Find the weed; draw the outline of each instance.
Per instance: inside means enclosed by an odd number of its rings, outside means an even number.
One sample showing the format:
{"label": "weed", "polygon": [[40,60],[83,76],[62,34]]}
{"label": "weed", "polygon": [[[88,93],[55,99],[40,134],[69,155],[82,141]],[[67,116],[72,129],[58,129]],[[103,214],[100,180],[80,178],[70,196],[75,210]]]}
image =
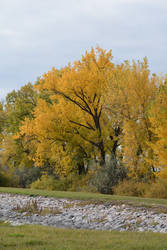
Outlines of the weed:
{"label": "weed", "polygon": [[130,223],[125,223],[126,224],[122,225],[122,229],[123,228],[127,230],[130,230],[132,228],[132,224]]}
{"label": "weed", "polygon": [[150,223],[151,224],[149,225],[154,227],[158,225],[159,223],[155,221],[153,221]]}
{"label": "weed", "polygon": [[92,219],[91,222],[94,223],[101,223],[105,221],[106,221],[106,216],[102,216],[104,217]]}
{"label": "weed", "polygon": [[21,206],[17,205],[14,209],[16,211],[20,213],[24,213],[24,215],[28,216],[32,214],[38,214],[42,216],[46,215],[47,214],[54,214],[52,215],[60,214],[61,212],[60,210],[56,208],[57,209],[45,208],[40,208],[38,205],[36,200],[34,200],[32,201],[27,203],[23,206]]}
{"label": "weed", "polygon": [[51,208],[53,209],[49,208],[44,208],[40,211],[40,215],[45,216],[43,215],[50,214],[55,215],[63,213],[57,208],[55,209]]}
{"label": "weed", "polygon": [[74,207],[76,205],[74,203],[70,203],[66,204],[68,203],[64,204],[63,202],[63,207],[64,209],[68,208],[66,209]]}
{"label": "weed", "polygon": [[140,225],[143,221],[141,218],[139,219],[137,219],[136,224],[137,227],[141,226]]}

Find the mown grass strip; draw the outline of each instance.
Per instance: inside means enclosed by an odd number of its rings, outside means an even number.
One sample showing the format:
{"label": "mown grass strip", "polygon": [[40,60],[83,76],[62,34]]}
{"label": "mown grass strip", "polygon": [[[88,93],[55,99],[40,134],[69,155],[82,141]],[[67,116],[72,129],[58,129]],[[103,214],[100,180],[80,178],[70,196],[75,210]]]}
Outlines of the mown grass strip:
{"label": "mown grass strip", "polygon": [[30,225],[14,227],[9,225],[4,225],[1,222],[0,227],[0,249],[31,249],[64,250],[62,249],[71,250],[98,250],[107,249],[118,250],[125,249],[123,250],[140,249],[148,249],[153,250],[158,249],[167,249],[167,235],[165,234],[147,232],[143,233],[135,232],[127,232],[105,231],[83,230],[64,229],[60,229],[52,227],[47,227],[35,225]]}
{"label": "mown grass strip", "polygon": [[127,196],[107,195],[99,194],[95,193],[81,192],[77,192],[57,191],[37,190],[32,189],[14,188],[4,187],[0,187],[0,192],[3,193],[20,194],[24,195],[37,196],[51,197],[58,198],[66,198],[75,200],[90,200],[110,202],[120,202],[129,203],[133,205],[153,206],[156,205],[167,206],[167,199],[159,199],[147,198],[131,197]]}

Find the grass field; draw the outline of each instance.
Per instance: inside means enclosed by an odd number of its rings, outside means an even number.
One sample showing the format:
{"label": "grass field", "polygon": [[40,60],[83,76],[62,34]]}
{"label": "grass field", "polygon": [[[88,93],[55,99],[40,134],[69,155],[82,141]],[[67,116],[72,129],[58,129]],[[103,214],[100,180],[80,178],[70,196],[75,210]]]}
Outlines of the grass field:
{"label": "grass field", "polygon": [[[82,250],[114,249],[118,250],[145,249],[156,250],[167,249],[167,234],[147,232],[148,233],[130,232],[99,231],[91,230],[58,229],[58,228],[34,225],[27,225],[14,227],[10,225],[0,222],[0,249],[38,249],[47,249],[45,250],[53,249],[64,250],[68,249],[71,250],[75,249]],[[4,188],[0,187],[0,192],[18,194],[24,194],[33,196],[37,196],[39,195],[47,197],[78,199],[87,201],[88,200],[104,201],[129,203],[135,205],[142,205],[151,207],[158,206],[167,208],[167,200],[163,199],[149,199],[133,197],[128,197],[107,195],[88,193],[49,191],[27,189],[11,188]]]}
{"label": "grass field", "polygon": [[154,250],[167,249],[167,235],[165,234],[146,232],[148,233],[122,232],[118,232],[81,230],[59,229],[51,227],[37,226],[38,225],[30,226],[23,226],[13,227],[0,222],[0,249],[15,249],[20,250],[29,249],[64,250],[96,250],[107,249],[116,250],[147,249]]}

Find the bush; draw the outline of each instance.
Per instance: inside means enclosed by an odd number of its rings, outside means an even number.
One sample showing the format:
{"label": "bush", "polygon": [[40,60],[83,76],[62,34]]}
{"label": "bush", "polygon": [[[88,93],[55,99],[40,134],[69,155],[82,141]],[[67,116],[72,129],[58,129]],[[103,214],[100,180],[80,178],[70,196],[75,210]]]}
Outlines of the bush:
{"label": "bush", "polygon": [[55,175],[44,175],[40,178],[31,184],[30,187],[33,189],[54,190],[65,191],[94,191],[94,189],[90,189],[87,184],[88,184],[88,180],[90,179],[91,175],[87,174],[88,175],[79,175],[75,173],[72,173],[67,176],[68,177],[63,177],[59,178],[54,176]]}
{"label": "bush", "polygon": [[123,180],[126,176],[127,173],[125,168],[122,166],[120,166],[115,158],[112,158],[111,160],[101,167],[100,168],[90,182],[90,184],[94,185],[97,189],[98,192],[105,194],[112,194],[113,192],[113,187],[118,184],[118,182]]}
{"label": "bush", "polygon": [[86,174],[80,174],[82,175],[73,174],[68,176],[67,179],[71,179],[71,186],[68,187],[68,190],[71,191],[76,191],[80,192],[78,191],[91,192],[97,192],[96,188],[92,186],[89,185],[89,182],[92,177],[92,173],[90,172],[89,174],[89,172]]}
{"label": "bush", "polygon": [[11,168],[13,169],[6,167],[0,167],[0,186],[9,187],[17,187],[18,185],[18,176],[13,175],[15,174],[15,169]]}
{"label": "bush", "polygon": [[119,183],[118,185],[113,188],[114,194],[119,195],[128,196],[132,196],[145,197],[146,192],[147,192],[150,187],[150,184],[142,182],[137,182],[133,180],[124,180],[124,181]]}
{"label": "bush", "polygon": [[1,173],[0,176],[0,185],[1,187],[5,187],[10,186],[10,185],[12,182],[11,178],[9,176],[5,176],[5,175]]}
{"label": "bush", "polygon": [[64,190],[64,186],[63,185],[62,186],[60,182],[56,180],[54,176],[42,175],[42,177],[37,180],[30,185],[30,188],[35,189],[50,190]]}
{"label": "bush", "polygon": [[15,168],[9,167],[3,166],[5,167],[0,167],[0,186],[13,187],[23,187],[21,188],[29,187],[30,184],[36,180],[41,176],[41,169],[38,167],[34,167],[28,168],[30,167]]}
{"label": "bush", "polygon": [[145,194],[145,197],[154,198],[167,198],[167,179],[158,179],[157,182],[154,183],[150,186],[152,187],[148,189]]}
{"label": "bush", "polygon": [[31,183],[32,183],[38,179],[41,175],[41,169],[38,167],[24,167],[20,168],[17,168],[15,172],[14,173],[15,178],[19,179],[18,180],[18,186],[21,187],[26,188],[24,187],[29,187]]}

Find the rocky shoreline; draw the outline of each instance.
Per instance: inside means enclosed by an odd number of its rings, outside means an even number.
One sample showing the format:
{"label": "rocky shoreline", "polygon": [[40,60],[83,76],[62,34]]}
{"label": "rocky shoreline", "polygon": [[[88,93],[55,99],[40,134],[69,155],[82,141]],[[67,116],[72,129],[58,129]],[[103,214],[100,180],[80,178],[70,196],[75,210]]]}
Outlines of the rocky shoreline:
{"label": "rocky shoreline", "polygon": [[[14,226],[25,224],[38,224],[48,226],[53,226],[62,228],[85,229],[106,230],[129,231],[141,231],[139,232],[147,231],[167,233],[167,213],[159,213],[155,210],[142,207],[136,207],[125,204],[116,205],[109,202],[99,202],[62,199],[48,198],[39,196],[37,197],[33,197],[22,195],[0,194],[0,221],[10,222]],[[30,210],[30,208],[34,209],[33,214]]]}

